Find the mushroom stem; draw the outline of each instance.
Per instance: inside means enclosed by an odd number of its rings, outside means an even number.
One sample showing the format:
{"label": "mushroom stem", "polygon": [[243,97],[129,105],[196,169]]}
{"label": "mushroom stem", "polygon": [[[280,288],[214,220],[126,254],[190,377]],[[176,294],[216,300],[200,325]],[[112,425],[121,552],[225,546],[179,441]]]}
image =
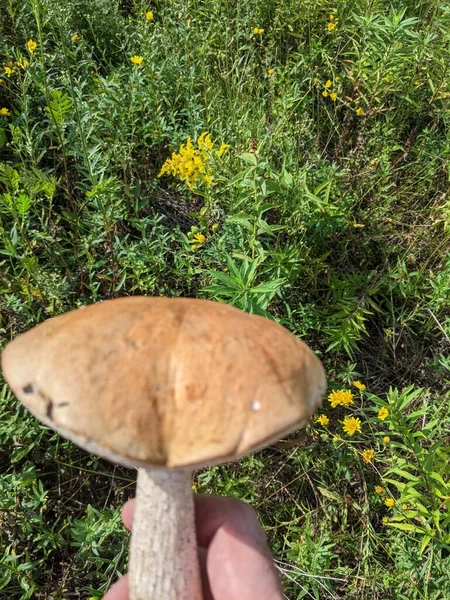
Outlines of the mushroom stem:
{"label": "mushroom stem", "polygon": [[130,600],[203,600],[197,546],[194,507],[190,471],[171,471],[160,469],[146,469],[140,468],[138,472],[136,496],[136,506],[130,552],[129,576]]}

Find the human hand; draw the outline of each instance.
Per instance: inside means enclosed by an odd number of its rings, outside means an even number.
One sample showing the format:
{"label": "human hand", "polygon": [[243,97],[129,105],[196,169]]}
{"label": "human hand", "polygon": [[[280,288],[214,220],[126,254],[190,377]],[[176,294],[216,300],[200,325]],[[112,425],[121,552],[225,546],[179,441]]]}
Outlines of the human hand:
{"label": "human hand", "polygon": [[[195,495],[195,515],[204,600],[282,600],[283,596],[279,580],[265,536],[254,511],[249,505],[236,499],[206,495]],[[121,579],[112,586],[105,596],[104,600],[129,600],[127,574]],[[135,500],[129,500],[122,509],[122,516],[125,526],[131,531],[135,507]]]}

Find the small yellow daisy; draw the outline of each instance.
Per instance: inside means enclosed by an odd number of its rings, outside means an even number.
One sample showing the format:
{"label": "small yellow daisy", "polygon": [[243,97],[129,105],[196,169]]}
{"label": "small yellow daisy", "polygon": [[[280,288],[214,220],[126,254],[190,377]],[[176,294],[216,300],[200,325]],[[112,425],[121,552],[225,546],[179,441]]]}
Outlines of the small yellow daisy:
{"label": "small yellow daisy", "polygon": [[346,434],[350,436],[354,435],[356,432],[360,433],[361,431],[361,422],[359,418],[351,417],[346,417],[343,422],[343,429]]}
{"label": "small yellow daisy", "polygon": [[204,244],[206,240],[206,236],[201,233],[196,233],[193,237],[193,238],[196,242],[200,244]]}
{"label": "small yellow daisy", "polygon": [[360,391],[364,392],[366,389],[366,385],[361,382],[362,381],[357,380],[353,382],[353,386],[360,390]]}
{"label": "small yellow daisy", "polygon": [[37,47],[37,43],[31,39],[27,41],[27,47],[29,51],[31,54],[34,53]]}
{"label": "small yellow daisy", "polygon": [[369,464],[371,462],[374,457],[375,453],[373,449],[367,449],[362,452],[363,461],[367,464]]}
{"label": "small yellow daisy", "polygon": [[135,55],[130,58],[130,59],[132,63],[138,66],[140,66],[144,60],[142,56],[136,55]]}
{"label": "small yellow daisy", "polygon": [[383,407],[379,409],[378,414],[378,418],[383,421],[389,416],[389,412],[387,408],[385,407]]}
{"label": "small yellow daisy", "polygon": [[328,426],[330,421],[327,415],[323,414],[319,416],[318,416],[316,420],[317,422],[318,423],[323,426]]}

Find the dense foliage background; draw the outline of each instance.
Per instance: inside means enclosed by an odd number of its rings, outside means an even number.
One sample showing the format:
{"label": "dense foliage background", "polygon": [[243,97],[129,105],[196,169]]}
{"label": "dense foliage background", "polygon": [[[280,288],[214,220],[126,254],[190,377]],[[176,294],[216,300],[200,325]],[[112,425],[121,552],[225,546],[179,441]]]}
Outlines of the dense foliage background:
{"label": "dense foliage background", "polygon": [[[447,600],[450,596],[450,417],[448,385],[450,378],[450,161],[450,6],[443,0],[410,1],[364,0],[196,0],[0,0],[0,344],[42,320],[85,303],[132,294],[202,297],[219,300],[279,321],[315,348],[328,370],[330,399],[317,420],[305,431],[237,464],[213,468],[196,475],[195,490],[236,496],[249,502],[259,511],[290,599]],[[22,409],[0,380],[0,596],[10,598],[99,598],[126,566],[128,540],[116,509],[133,493],[134,474],[82,452],[43,427]],[[353,417],[359,424],[352,435],[342,424]]]}

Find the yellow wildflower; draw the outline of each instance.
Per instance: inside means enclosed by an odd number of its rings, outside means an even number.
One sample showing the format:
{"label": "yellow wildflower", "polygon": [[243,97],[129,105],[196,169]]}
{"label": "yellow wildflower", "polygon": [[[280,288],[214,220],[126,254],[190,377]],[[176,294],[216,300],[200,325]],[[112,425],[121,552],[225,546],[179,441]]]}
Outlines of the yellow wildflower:
{"label": "yellow wildflower", "polygon": [[4,82],[4,81],[1,77],[0,79],[0,84],[3,84]]}
{"label": "yellow wildflower", "polygon": [[14,71],[15,70],[8,66],[4,66],[4,70],[7,76],[10,77],[13,73]]}
{"label": "yellow wildflower", "polygon": [[364,115],[364,111],[362,107],[358,107],[358,109],[356,111],[356,115],[359,117]]}
{"label": "yellow wildflower", "polygon": [[142,56],[137,55],[133,55],[130,59],[133,64],[138,65],[138,66],[142,64],[143,60],[144,60]]}
{"label": "yellow wildflower", "polygon": [[389,522],[389,518],[387,517],[383,517],[382,522],[383,520],[383,523],[387,524]]}
{"label": "yellow wildflower", "polygon": [[334,92],[330,94],[330,97],[333,102],[337,100],[337,96],[338,97],[336,92]]}
{"label": "yellow wildflower", "polygon": [[194,240],[200,244],[204,244],[206,240],[206,236],[201,233],[196,233],[193,237]]}
{"label": "yellow wildflower", "polygon": [[[179,151],[172,153],[171,158],[166,160],[161,169],[158,177],[169,174],[186,183],[191,190],[193,189],[198,180],[209,185],[213,185],[213,173],[208,169],[214,145],[209,132],[203,132],[194,144],[191,138],[187,139],[186,143],[181,145]],[[230,146],[223,143],[215,154],[219,157],[223,155]]]}
{"label": "yellow wildflower", "polygon": [[4,107],[0,109],[0,116],[8,116],[10,115],[10,111],[6,108]]}
{"label": "yellow wildflower", "polygon": [[338,76],[336,76],[335,79],[336,82],[339,82],[340,81],[340,77]]}
{"label": "yellow wildflower", "polygon": [[388,437],[387,435],[383,437],[383,441],[386,445],[390,443],[391,439],[389,435]]}
{"label": "yellow wildflower", "polygon": [[269,68],[267,72],[269,76],[272,76],[274,72],[274,69],[273,68]]}
{"label": "yellow wildflower", "polygon": [[373,449],[367,449],[363,451],[362,455],[363,461],[367,464],[369,464],[372,460],[374,457],[375,453]]}
{"label": "yellow wildflower", "polygon": [[327,26],[327,28],[329,32],[333,31],[336,27],[336,23],[334,22],[329,22]]}
{"label": "yellow wildflower", "polygon": [[384,492],[384,488],[382,486],[378,485],[376,485],[374,489],[377,494],[382,495]]}
{"label": "yellow wildflower", "polygon": [[357,432],[361,432],[361,422],[359,418],[351,417],[346,417],[343,422],[343,429],[345,433],[350,436],[354,435]]}
{"label": "yellow wildflower", "polygon": [[145,15],[147,23],[153,21],[154,17],[153,12],[151,11],[147,11]]}
{"label": "yellow wildflower", "polygon": [[328,97],[329,94],[327,90],[323,90],[322,94],[324,97]]}
{"label": "yellow wildflower", "polygon": [[31,39],[27,41],[27,47],[29,51],[31,54],[35,51],[37,47],[37,43]]}
{"label": "yellow wildflower", "polygon": [[378,419],[382,420],[383,421],[389,416],[389,412],[387,408],[386,407],[382,407],[378,412]]}
{"label": "yellow wildflower", "polygon": [[256,35],[262,35],[264,32],[264,28],[255,27],[253,30],[253,34]]}
{"label": "yellow wildflower", "polygon": [[210,134],[207,132],[203,132],[198,139],[197,142],[198,147],[203,150],[211,150],[213,147],[213,142],[212,142]]}
{"label": "yellow wildflower", "polygon": [[79,39],[79,35],[76,33],[71,36],[71,41],[74,42],[78,40]]}
{"label": "yellow wildflower", "polygon": [[192,246],[191,244],[191,249],[195,251],[197,249],[197,245],[193,244]]}
{"label": "yellow wildflower", "polygon": [[220,158],[223,154],[227,152],[227,151],[230,147],[230,145],[226,144],[222,144],[216,152],[216,156]]}
{"label": "yellow wildflower", "polygon": [[354,387],[355,387],[361,391],[362,392],[364,392],[366,389],[366,385],[361,382],[362,381],[357,380],[353,382]]}
{"label": "yellow wildflower", "polygon": [[387,498],[385,501],[385,505],[389,508],[391,508],[395,506],[395,502],[394,499],[390,498]]}
{"label": "yellow wildflower", "polygon": [[318,416],[316,420],[319,424],[324,426],[328,426],[330,421],[329,420],[328,416],[324,414]]}
{"label": "yellow wildflower", "polygon": [[330,14],[329,17],[329,21],[334,21],[335,19],[335,18],[334,14]]}
{"label": "yellow wildflower", "polygon": [[402,510],[406,510],[408,509],[408,505],[406,504],[402,504],[401,507]]}
{"label": "yellow wildflower", "polygon": [[324,85],[326,89],[327,88],[331,88],[332,86],[332,82],[331,80],[327,80]]}
{"label": "yellow wildflower", "polygon": [[353,404],[353,395],[350,390],[346,390],[340,389],[342,390],[332,390],[328,396],[328,400],[331,404],[332,408],[334,408],[339,405],[349,405]]}

